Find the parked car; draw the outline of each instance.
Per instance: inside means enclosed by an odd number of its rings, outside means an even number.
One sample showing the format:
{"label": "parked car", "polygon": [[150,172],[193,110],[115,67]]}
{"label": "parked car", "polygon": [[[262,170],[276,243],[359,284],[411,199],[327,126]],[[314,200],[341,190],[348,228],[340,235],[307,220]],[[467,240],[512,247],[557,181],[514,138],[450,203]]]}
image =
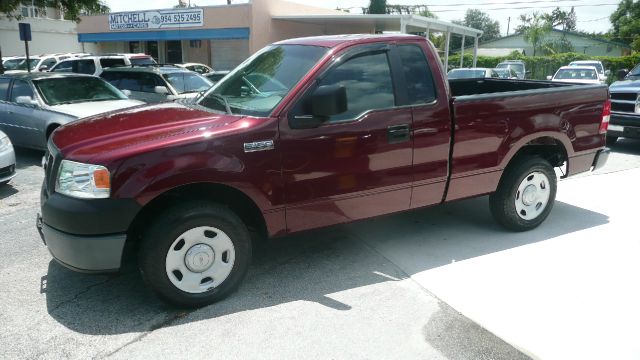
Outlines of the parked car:
{"label": "parked car", "polygon": [[609,107],[608,90],[605,85],[577,85],[539,81],[507,81],[491,78],[450,80],[447,85],[435,47],[423,37],[407,35],[354,35],[301,38],[278,42],[258,51],[195,102],[168,102],[81,120],[63,127],[53,134],[46,161],[38,229],[54,258],[71,269],[96,272],[119,270],[125,244],[136,245],[142,277],[162,299],[183,306],[201,306],[226,297],[239,286],[250,264],[252,237],[277,236],[490,193],[490,210],[497,221],[510,230],[521,231],[537,228],[551,212],[557,189],[555,167],[567,164],[565,177],[603,166],[609,154],[604,146]]}
{"label": "parked car", "polygon": [[600,79],[605,84],[610,74],[610,70],[605,70],[603,65],[601,61],[591,60],[583,60],[581,61],[575,61],[571,62],[568,66],[576,66],[580,67],[583,66],[592,66],[596,68],[598,75]]}
{"label": "parked car", "polygon": [[185,63],[183,64],[175,64],[175,65],[198,73],[202,75],[204,75],[213,72],[214,70],[210,67],[206,65],[198,63]]}
{"label": "parked car", "polygon": [[218,82],[223,78],[231,72],[227,70],[223,71],[214,71],[203,75],[208,79],[214,84]]}
{"label": "parked car", "polygon": [[[29,61],[30,66],[29,67],[31,71],[48,71],[56,64],[60,61],[73,57],[68,54],[42,54],[44,55],[30,56]],[[26,57],[21,56],[19,57],[15,57],[10,63],[11,68],[6,67],[7,73],[27,72],[27,64]]]}
{"label": "parked car", "polygon": [[130,65],[125,57],[116,55],[117,56],[87,56],[75,58],[63,61],[55,65],[50,71],[57,73],[75,73],[99,76],[106,68],[113,67]]}
{"label": "parked car", "polygon": [[518,79],[517,73],[511,68],[497,68],[493,69],[497,74],[499,78],[506,79]]}
{"label": "parked car", "polygon": [[449,71],[447,75],[448,79],[460,79],[483,78],[498,78],[500,77],[497,72],[493,69],[487,68],[457,68]]}
{"label": "parked car", "polygon": [[6,184],[15,176],[16,172],[16,160],[13,146],[11,141],[7,135],[0,130],[0,185]]}
{"label": "parked car", "polygon": [[513,69],[516,73],[518,77],[518,79],[526,79],[529,72],[526,69],[526,65],[524,61],[520,60],[509,60],[499,63],[496,67],[496,68],[501,69]]}
{"label": "parked car", "polygon": [[104,71],[101,75],[101,77],[119,89],[129,91],[131,98],[150,103],[183,98],[194,98],[201,92],[210,88],[213,84],[211,81],[199,74],[180,67],[169,65],[160,65],[158,66],[142,66],[111,68]]}
{"label": "parked car", "polygon": [[74,121],[79,118],[138,105],[143,103],[135,100],[129,100],[123,93],[100,78],[78,74],[36,73],[12,74],[0,76],[0,130],[5,132],[16,146],[38,149],[46,149],[46,143],[51,133],[58,127]]}
{"label": "parked car", "polygon": [[610,128],[607,133],[607,140],[609,144],[615,143],[619,137],[633,138],[640,139],[640,64],[637,64],[631,71],[627,73],[624,80],[615,82],[609,88],[611,96],[612,108]]}
{"label": "parked car", "polygon": [[552,76],[547,76],[547,80],[550,80],[556,82],[566,82],[590,84],[600,84],[604,83],[597,73],[597,69],[592,66],[577,66],[564,66],[558,69],[556,73]]}

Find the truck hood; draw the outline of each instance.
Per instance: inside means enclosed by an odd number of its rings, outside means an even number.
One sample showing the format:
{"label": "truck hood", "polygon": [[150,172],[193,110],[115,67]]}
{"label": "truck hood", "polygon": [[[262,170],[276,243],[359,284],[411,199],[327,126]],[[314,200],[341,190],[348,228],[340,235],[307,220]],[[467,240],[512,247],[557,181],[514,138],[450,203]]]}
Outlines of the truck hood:
{"label": "truck hood", "polygon": [[610,91],[635,92],[640,92],[640,80],[623,80],[621,81],[617,81],[610,85]]}
{"label": "truck hood", "polygon": [[122,100],[98,101],[92,101],[69,104],[65,104],[50,106],[51,110],[77,117],[78,118],[82,118],[102,113],[127,108],[144,104],[143,102],[137,100],[121,99]]}
{"label": "truck hood", "polygon": [[140,106],[123,110],[94,116],[82,119],[66,125],[56,130],[52,140],[57,149],[62,153],[63,157],[82,162],[89,162],[95,160],[97,164],[106,164],[114,160],[133,154],[149,151],[157,148],[195,139],[209,138],[226,131],[241,129],[242,125],[234,125],[244,116],[214,113],[196,105],[183,104],[176,102],[166,102],[157,104]]}

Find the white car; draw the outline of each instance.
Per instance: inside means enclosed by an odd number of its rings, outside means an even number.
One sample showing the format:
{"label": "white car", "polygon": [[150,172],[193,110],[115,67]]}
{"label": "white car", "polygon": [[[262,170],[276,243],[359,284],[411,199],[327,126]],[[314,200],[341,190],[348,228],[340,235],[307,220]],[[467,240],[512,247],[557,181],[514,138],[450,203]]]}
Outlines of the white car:
{"label": "white car", "polygon": [[0,131],[0,185],[3,185],[7,183],[15,176],[16,170],[16,160],[13,146],[11,141],[6,134]]}
{"label": "white car", "polygon": [[447,76],[449,80],[456,79],[460,79],[483,78],[498,78],[500,77],[497,72],[493,69],[489,68],[456,68],[458,69],[453,69],[448,72]]}
{"label": "white car", "polygon": [[610,74],[610,70],[605,70],[603,65],[601,61],[591,60],[583,60],[581,61],[575,61],[571,62],[568,66],[592,66],[596,68],[598,75],[602,81],[602,82],[606,82],[608,77]]}
{"label": "white car", "polygon": [[[63,60],[73,57],[71,54],[45,54],[41,55],[29,56],[29,67],[32,72],[37,71],[49,71],[54,65]],[[27,72],[26,56],[17,56],[2,63],[7,74],[12,73]]]}
{"label": "white car", "polygon": [[184,63],[182,64],[175,64],[176,66],[188,69],[188,70],[196,72],[202,74],[202,75],[210,73],[214,71],[212,68],[206,65],[199,63]]}
{"label": "white car", "polygon": [[596,68],[592,66],[563,66],[552,76],[547,76],[547,80],[550,80],[554,82],[569,82],[573,83],[596,84],[601,84],[604,82],[599,76]]}

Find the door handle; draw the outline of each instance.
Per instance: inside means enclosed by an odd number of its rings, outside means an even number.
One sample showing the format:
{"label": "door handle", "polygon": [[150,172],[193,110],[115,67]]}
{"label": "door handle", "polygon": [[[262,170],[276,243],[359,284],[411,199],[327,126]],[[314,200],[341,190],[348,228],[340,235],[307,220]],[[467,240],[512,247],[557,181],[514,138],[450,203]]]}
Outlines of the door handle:
{"label": "door handle", "polygon": [[399,143],[407,141],[410,139],[410,129],[409,124],[402,124],[400,125],[392,125],[387,128],[387,133],[388,143],[391,144]]}

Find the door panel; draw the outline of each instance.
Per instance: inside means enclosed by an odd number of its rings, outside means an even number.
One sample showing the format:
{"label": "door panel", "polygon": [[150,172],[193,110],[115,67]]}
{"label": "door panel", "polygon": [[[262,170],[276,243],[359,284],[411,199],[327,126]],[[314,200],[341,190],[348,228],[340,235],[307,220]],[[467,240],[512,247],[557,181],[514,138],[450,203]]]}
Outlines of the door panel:
{"label": "door panel", "polygon": [[412,178],[412,143],[410,137],[412,113],[410,108],[395,108],[392,79],[386,51],[353,57],[329,70],[318,85],[338,85],[346,87],[348,108],[347,112],[333,116],[320,127],[312,129],[291,129],[289,121],[297,116],[310,116],[307,104],[314,88],[297,104],[287,117],[281,118],[280,129],[281,133],[280,144],[283,156],[283,176],[285,187],[286,215],[288,231],[298,231],[409,209]]}

